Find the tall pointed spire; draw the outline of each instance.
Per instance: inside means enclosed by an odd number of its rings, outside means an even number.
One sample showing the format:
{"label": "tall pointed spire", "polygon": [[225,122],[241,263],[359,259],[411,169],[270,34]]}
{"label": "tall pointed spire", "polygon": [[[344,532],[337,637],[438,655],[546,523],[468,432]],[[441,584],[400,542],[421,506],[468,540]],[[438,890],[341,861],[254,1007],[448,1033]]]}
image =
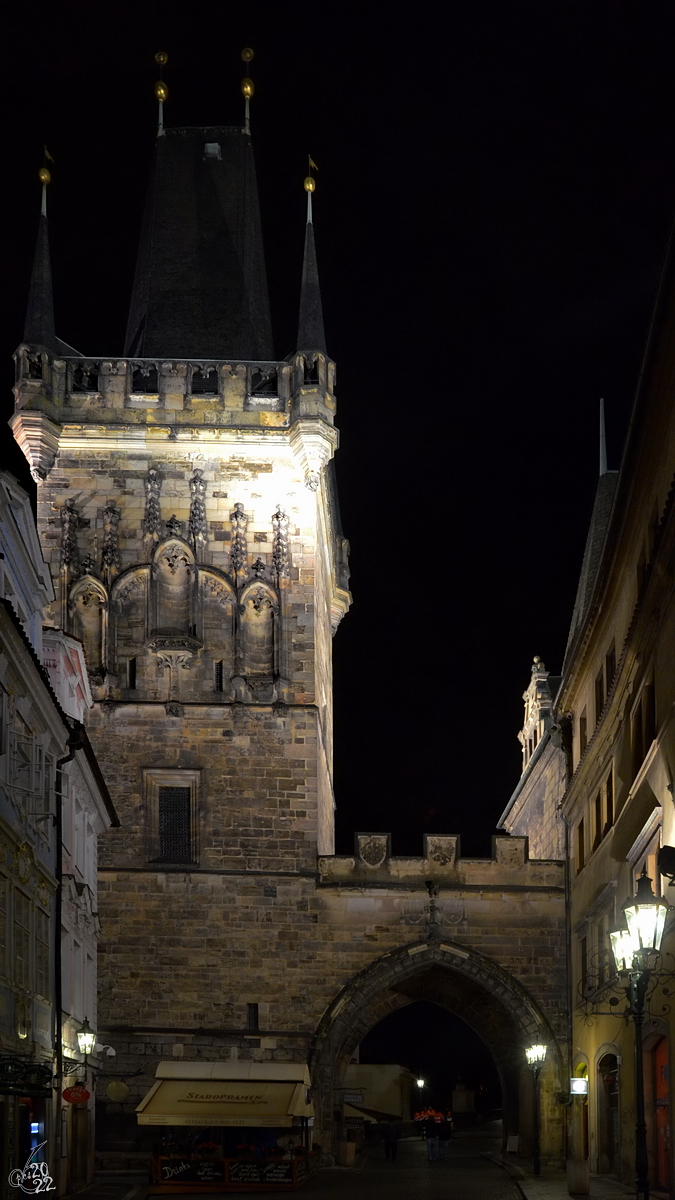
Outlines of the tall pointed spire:
{"label": "tall pointed spire", "polygon": [[315,189],[315,179],[309,174],[304,183],[308,203],[301,290],[297,350],[318,350],[326,354],[326,347],[323,317],[312,215],[312,194]]}
{"label": "tall pointed spire", "polygon": [[600,417],[599,440],[599,473],[601,477],[607,473],[607,460],[606,443],[605,424],[604,399],[600,398]]}
{"label": "tall pointed spire", "polygon": [[48,235],[46,195],[46,189],[51,177],[48,169],[43,166],[38,174],[42,184],[42,203],[26,315],[23,339],[25,343],[41,345],[52,350],[55,345],[55,331],[51,268]]}

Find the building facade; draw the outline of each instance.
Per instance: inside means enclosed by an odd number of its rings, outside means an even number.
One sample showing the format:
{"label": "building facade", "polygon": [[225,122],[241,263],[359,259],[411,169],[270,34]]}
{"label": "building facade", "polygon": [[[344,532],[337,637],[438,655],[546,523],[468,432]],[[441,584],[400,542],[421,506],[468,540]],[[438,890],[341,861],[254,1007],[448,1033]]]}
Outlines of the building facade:
{"label": "building facade", "polygon": [[[552,705],[537,749],[527,740],[528,708],[523,736],[529,749],[521,781],[502,818],[503,829],[534,837],[547,828],[556,847],[563,847],[567,866],[571,1065],[573,1074],[586,1078],[589,1091],[571,1102],[569,1155],[595,1172],[612,1174],[629,1183],[635,1176],[636,1070],[642,1071],[645,1090],[649,1174],[652,1184],[671,1196],[675,1185],[671,1159],[673,1104],[670,1085],[673,1021],[669,998],[675,941],[675,922],[668,917],[659,964],[636,1057],[633,1022],[624,1018],[625,998],[610,949],[609,931],[622,923],[622,906],[634,896],[638,878],[646,870],[656,894],[672,900],[669,881],[660,873],[657,858],[661,844],[675,844],[673,797],[675,753],[673,662],[675,658],[675,594],[673,590],[675,433],[670,380],[675,353],[675,287],[672,248],[665,266],[620,471],[607,471],[604,450],[561,679]],[[531,690],[540,688],[542,675],[535,661]]]}
{"label": "building facade", "polygon": [[[8,473],[0,473],[0,564],[3,597],[0,603],[0,704],[2,708],[0,732],[0,1052],[0,1197],[7,1194],[9,1170],[23,1165],[34,1147],[47,1143],[42,1153],[59,1185],[85,1183],[93,1171],[93,1099],[80,1109],[60,1102],[60,1088],[82,1076],[76,1034],[87,1012],[96,1020],[96,969],[97,912],[96,840],[115,818],[111,802],[80,721],[90,701],[82,646],[54,630],[42,630],[43,609],[53,598],[50,575],[41,554],[28,496]],[[65,854],[60,852],[58,809],[62,808]],[[57,1051],[60,1028],[66,1053],[63,1061]],[[56,986],[65,961],[65,989]]]}

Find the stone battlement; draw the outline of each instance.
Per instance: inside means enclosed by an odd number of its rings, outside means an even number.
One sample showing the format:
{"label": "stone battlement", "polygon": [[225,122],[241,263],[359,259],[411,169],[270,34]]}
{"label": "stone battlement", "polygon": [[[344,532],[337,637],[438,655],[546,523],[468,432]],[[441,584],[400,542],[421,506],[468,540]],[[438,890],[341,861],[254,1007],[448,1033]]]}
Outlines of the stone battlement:
{"label": "stone battlement", "polygon": [[[332,425],[335,410],[334,389],[334,364],[322,354],[307,355],[297,354],[292,361],[258,361],[127,358],[89,358],[73,355],[53,356],[44,349],[22,344],[15,355],[17,369],[16,386],[17,408],[41,409],[59,420],[70,418],[98,423],[109,420],[137,423],[151,422],[229,425],[285,427],[298,415],[318,415]],[[312,411],[304,412],[308,400]]]}
{"label": "stone battlement", "polygon": [[422,888],[434,883],[442,888],[463,888],[471,890],[502,889],[547,889],[562,890],[564,886],[564,862],[529,860],[527,838],[495,835],[492,840],[492,855],[490,859],[462,858],[460,852],[460,838],[456,835],[426,835],[424,839],[424,853],[422,857],[391,856],[391,834],[358,833],[355,837],[355,855],[319,858],[320,883],[326,886],[380,887],[399,886]]}

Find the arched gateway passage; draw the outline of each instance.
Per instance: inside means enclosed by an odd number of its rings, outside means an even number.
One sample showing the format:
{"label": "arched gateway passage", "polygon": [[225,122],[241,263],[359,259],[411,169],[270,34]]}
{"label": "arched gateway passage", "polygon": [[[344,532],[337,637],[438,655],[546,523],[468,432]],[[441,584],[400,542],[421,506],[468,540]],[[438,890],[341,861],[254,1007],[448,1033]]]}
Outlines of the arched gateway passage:
{"label": "arched gateway passage", "polygon": [[554,1094],[562,1090],[563,1065],[559,1047],[552,1027],[533,999],[516,979],[493,961],[475,951],[447,942],[436,944],[427,942],[405,946],[382,956],[352,978],[328,1008],[317,1030],[310,1059],[315,1096],[315,1107],[326,1149],[340,1136],[337,1127],[339,1094],[352,1053],[368,1031],[388,1014],[414,1001],[425,1000],[439,1004],[466,1021],[481,1037],[492,1054],[500,1076],[503,1096],[504,1139],[519,1134],[522,1148],[527,1154],[531,1135],[532,1092],[529,1071],[525,1065],[524,1048],[534,1042],[545,1042],[549,1050],[542,1078],[542,1153],[560,1158],[562,1152],[562,1116]]}

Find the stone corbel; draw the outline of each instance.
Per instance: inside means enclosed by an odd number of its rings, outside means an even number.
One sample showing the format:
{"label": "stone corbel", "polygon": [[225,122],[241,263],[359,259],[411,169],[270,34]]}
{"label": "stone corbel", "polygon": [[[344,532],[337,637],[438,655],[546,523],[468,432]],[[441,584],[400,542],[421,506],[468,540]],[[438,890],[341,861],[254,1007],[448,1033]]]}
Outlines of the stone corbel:
{"label": "stone corbel", "polygon": [[20,409],[9,420],[10,427],[29,464],[31,476],[38,484],[47,478],[55,463],[59,445],[60,426],[38,411]]}
{"label": "stone corbel", "polygon": [[295,421],[290,430],[290,441],[293,452],[303,471],[306,486],[314,492],[318,489],[324,468],[333,456],[339,441],[339,435],[336,428],[319,419],[308,418]]}

